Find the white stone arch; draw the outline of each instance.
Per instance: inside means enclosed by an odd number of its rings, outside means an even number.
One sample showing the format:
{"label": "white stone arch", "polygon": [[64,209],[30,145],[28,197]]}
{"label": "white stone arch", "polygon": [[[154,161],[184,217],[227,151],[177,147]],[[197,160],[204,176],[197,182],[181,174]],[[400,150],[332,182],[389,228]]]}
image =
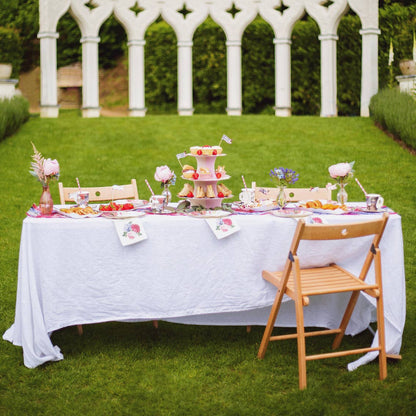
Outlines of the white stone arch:
{"label": "white stone arch", "polygon": [[[270,24],[274,32],[275,37],[274,41],[275,47],[275,116],[291,116],[291,38],[294,25],[304,14],[304,7],[302,3],[296,0],[262,0],[259,5],[259,12],[261,17]],[[282,12],[276,9],[282,6],[288,7]]]}
{"label": "white stone arch", "polygon": [[[145,115],[144,98],[144,35],[148,27],[160,14],[175,31],[178,41],[178,110],[181,115],[193,114],[192,101],[192,41],[195,30],[209,15],[225,31],[227,51],[227,114],[232,115],[242,115],[241,41],[244,31],[259,13],[272,27],[275,33],[276,75],[276,115],[290,116],[290,40],[294,24],[301,18],[305,10],[319,24],[321,47],[321,116],[337,116],[336,97],[337,84],[336,71],[336,51],[337,29],[340,20],[350,6],[361,19],[362,51],[361,116],[368,116],[370,98],[378,91],[378,0],[259,0],[39,0],[41,60],[41,117],[58,117],[56,78],[56,40],[59,36],[56,30],[58,20],[69,10],[81,29],[83,84],[83,117],[96,117],[100,116],[98,81],[98,58],[99,30],[102,24],[113,12],[127,32],[129,51],[129,84],[130,116],[141,116]],[[182,6],[192,13],[185,15],[179,12]],[[233,16],[230,12],[234,5],[238,12]],[[141,13],[135,13],[132,9],[136,4]]]}
{"label": "white stone arch", "polygon": [[371,97],[377,93],[378,89],[378,37],[381,33],[379,29],[378,4],[378,0],[348,0],[349,6],[360,18],[362,26],[360,33],[362,37],[362,58],[360,112],[360,116],[369,117],[369,106]]}
{"label": "white stone arch", "polygon": [[[127,34],[128,40],[129,66],[129,115],[137,117],[145,116],[146,112],[145,103],[145,74],[144,57],[145,33],[149,26],[156,20],[160,13],[160,3],[153,0],[118,0],[114,5],[114,15],[124,28]],[[142,9],[138,14],[132,10],[135,7]]]}
{"label": "white stone arch", "polygon": [[[241,58],[241,48],[242,36],[246,28],[255,18],[258,13],[258,5],[261,0],[206,0],[211,18],[223,29],[226,35],[227,59],[227,115],[242,115],[242,91]],[[233,4],[240,10],[234,17],[227,11],[232,8]]]}
{"label": "white stone arch", "polygon": [[[71,0],[70,13],[74,18],[78,24],[81,31],[82,55],[82,72],[83,76],[82,97],[82,109],[83,117],[100,117],[99,94],[98,50],[98,45],[100,41],[99,34],[100,27],[108,17],[112,14],[114,2],[110,0]],[[86,6],[87,2],[93,5],[93,10]]]}
{"label": "white stone arch", "polygon": [[[185,116],[192,115],[194,110],[193,105],[192,65],[192,54],[193,38],[196,28],[205,21],[208,16],[208,6],[204,1],[198,0],[165,0],[161,13],[162,17],[173,29],[177,37],[178,57],[177,79],[178,81],[178,113]],[[186,10],[186,14],[180,12],[184,9]]]}
{"label": "white stone arch", "polygon": [[41,95],[40,99],[41,105],[40,113],[41,117],[52,118],[58,117],[59,111],[57,92],[57,40],[59,36],[56,30],[59,19],[68,11],[70,4],[70,0],[64,0],[53,2],[46,0],[39,0],[39,30],[38,37],[40,40],[40,58],[41,68],[40,83]]}
{"label": "white stone arch", "polygon": [[317,23],[320,29],[319,41],[321,41],[321,116],[326,117],[330,117],[337,116],[337,97],[336,42],[338,39],[337,32],[338,26],[342,16],[348,11],[348,5],[347,0],[333,0],[332,4],[327,7],[325,6],[326,0],[304,0],[305,8],[307,12]]}

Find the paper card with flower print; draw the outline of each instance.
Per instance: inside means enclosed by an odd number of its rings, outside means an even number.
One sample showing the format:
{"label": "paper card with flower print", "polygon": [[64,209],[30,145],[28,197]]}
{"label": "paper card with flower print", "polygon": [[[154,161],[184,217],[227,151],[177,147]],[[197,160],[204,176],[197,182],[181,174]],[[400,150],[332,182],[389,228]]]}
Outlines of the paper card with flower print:
{"label": "paper card with flower print", "polygon": [[236,220],[232,217],[225,218],[217,218],[205,219],[214,234],[218,238],[216,239],[221,239],[229,236],[240,230],[240,226],[237,224]]}
{"label": "paper card with flower print", "polygon": [[118,236],[122,245],[125,246],[137,243],[146,239],[147,237],[142,222],[136,218],[114,221],[114,225]]}

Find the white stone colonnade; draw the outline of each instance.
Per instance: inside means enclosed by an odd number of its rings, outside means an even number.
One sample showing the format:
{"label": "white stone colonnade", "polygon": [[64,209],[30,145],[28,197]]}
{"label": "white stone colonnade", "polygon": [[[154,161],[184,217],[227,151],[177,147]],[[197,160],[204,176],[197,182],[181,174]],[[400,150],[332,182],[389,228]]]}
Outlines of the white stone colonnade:
{"label": "white stone colonnade", "polygon": [[59,36],[56,30],[59,19],[69,10],[81,29],[83,86],[82,111],[83,117],[100,117],[98,64],[99,32],[101,25],[113,14],[127,32],[129,56],[129,116],[145,116],[145,82],[144,59],[145,31],[160,15],[173,29],[177,37],[178,57],[178,113],[185,116],[193,114],[192,49],[195,30],[210,16],[223,30],[226,36],[227,62],[227,115],[242,115],[241,42],[244,31],[258,14],[271,25],[275,35],[275,116],[291,116],[291,38],[294,25],[306,12],[316,21],[320,29],[321,55],[321,117],[337,117],[337,85],[336,62],[337,28],[342,17],[350,8],[360,17],[362,42],[361,116],[369,116],[369,101],[378,90],[378,0],[156,0],[39,0],[40,24],[39,32],[41,61],[41,117],[57,117],[59,113],[57,97],[57,66],[56,47]]}

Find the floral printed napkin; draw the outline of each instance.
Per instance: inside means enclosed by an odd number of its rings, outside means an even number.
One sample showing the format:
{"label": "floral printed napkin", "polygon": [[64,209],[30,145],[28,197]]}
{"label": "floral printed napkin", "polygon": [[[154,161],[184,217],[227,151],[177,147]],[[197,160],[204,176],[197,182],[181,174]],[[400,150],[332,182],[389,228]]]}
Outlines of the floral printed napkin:
{"label": "floral printed napkin", "polygon": [[221,239],[229,236],[240,230],[240,226],[239,226],[234,218],[230,217],[224,218],[214,218],[206,219],[206,221],[210,227],[217,239]]}
{"label": "floral printed napkin", "polygon": [[121,220],[114,220],[114,224],[119,238],[122,245],[125,246],[137,243],[148,238],[144,230],[144,228],[140,220],[136,218],[131,219]]}

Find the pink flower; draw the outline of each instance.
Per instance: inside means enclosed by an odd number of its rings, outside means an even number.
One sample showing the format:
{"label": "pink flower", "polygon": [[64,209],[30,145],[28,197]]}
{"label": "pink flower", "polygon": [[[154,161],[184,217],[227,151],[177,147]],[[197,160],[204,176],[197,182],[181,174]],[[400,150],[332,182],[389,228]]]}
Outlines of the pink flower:
{"label": "pink flower", "polygon": [[137,224],[132,224],[131,226],[131,230],[136,233],[139,234],[140,232],[140,226]]}
{"label": "pink flower", "polygon": [[352,167],[350,163],[341,163],[334,165],[330,166],[328,170],[331,177],[334,178],[345,177],[350,174],[351,170],[352,172]]}
{"label": "pink flower", "polygon": [[130,231],[130,232],[127,233],[127,237],[130,239],[134,239],[135,237],[135,233]]}
{"label": "pink flower", "polygon": [[156,181],[163,182],[163,183],[168,181],[172,179],[174,175],[174,171],[173,173],[168,166],[164,165],[164,166],[157,167],[156,170],[154,177]]}
{"label": "pink flower", "polygon": [[59,174],[60,169],[58,161],[56,159],[52,160],[49,158],[44,160],[43,165],[44,175],[47,176],[55,175]]}
{"label": "pink flower", "polygon": [[232,220],[228,218],[224,218],[226,219],[223,219],[223,223],[228,226],[232,226]]}

